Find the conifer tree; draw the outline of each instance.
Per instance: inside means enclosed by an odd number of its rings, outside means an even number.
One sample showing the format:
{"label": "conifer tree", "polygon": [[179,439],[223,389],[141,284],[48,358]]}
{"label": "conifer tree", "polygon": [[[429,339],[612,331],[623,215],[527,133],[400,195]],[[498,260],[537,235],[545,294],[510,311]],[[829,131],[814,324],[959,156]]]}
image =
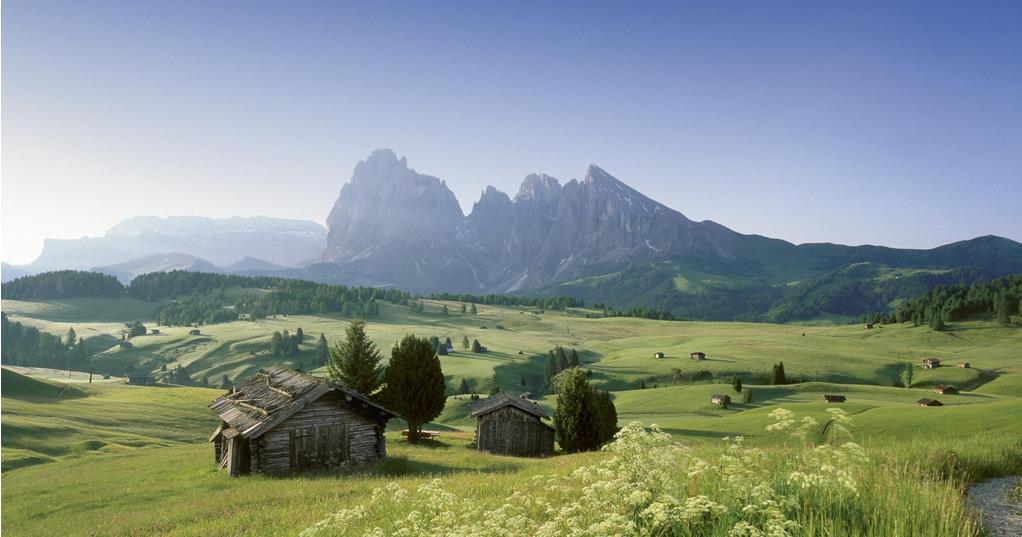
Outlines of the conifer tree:
{"label": "conifer tree", "polygon": [[569,367],[577,367],[580,365],[580,361],[579,356],[576,349],[572,348],[569,355],[568,363]]}
{"label": "conifer tree", "polygon": [[462,348],[466,350],[470,349],[470,343],[468,338],[467,335],[464,335],[462,341]]}
{"label": "conifer tree", "polygon": [[337,343],[331,351],[328,363],[328,372],[330,379],[346,386],[360,393],[368,395],[377,390],[381,384],[382,358],[375,345],[365,332],[365,320],[357,319],[352,321],[346,330],[344,340]]}
{"label": "conifer tree", "polygon": [[326,365],[329,359],[330,351],[327,339],[326,340],[325,334],[321,333],[317,346],[317,368]]}
{"label": "conifer tree", "polygon": [[409,443],[419,443],[422,426],[438,416],[443,409],[446,401],[446,386],[440,362],[427,339],[407,335],[392,348],[390,363],[385,372],[386,388],[382,397],[386,404],[405,419],[409,428]]}
{"label": "conifer tree", "polygon": [[555,429],[557,440],[562,450],[570,453],[594,449],[598,444],[597,418],[593,404],[592,390],[582,370],[576,368],[565,373],[557,378],[558,384],[557,388],[558,394],[557,406],[554,412]]}
{"label": "conifer tree", "polygon": [[64,343],[66,347],[70,348],[75,346],[77,342],[77,336],[73,327],[69,327],[65,339]]}
{"label": "conifer tree", "polygon": [[276,331],[271,335],[270,347],[270,351],[272,355],[277,356],[281,355],[284,350],[284,342],[282,334],[278,331]]}
{"label": "conifer tree", "polygon": [[471,390],[468,382],[466,378],[462,378],[458,390],[459,394],[468,394]]}
{"label": "conifer tree", "polygon": [[732,380],[732,386],[735,392],[742,392],[742,383],[740,378],[736,375],[735,374]]}
{"label": "conifer tree", "polygon": [[470,311],[471,315],[476,315],[479,313],[475,304],[472,304],[470,308]]}

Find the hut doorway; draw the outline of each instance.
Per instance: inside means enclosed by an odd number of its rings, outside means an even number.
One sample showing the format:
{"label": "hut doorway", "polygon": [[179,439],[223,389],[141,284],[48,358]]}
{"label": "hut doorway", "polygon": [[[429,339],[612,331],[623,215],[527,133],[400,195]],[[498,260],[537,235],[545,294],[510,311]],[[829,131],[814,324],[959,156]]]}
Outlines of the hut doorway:
{"label": "hut doorway", "polygon": [[251,469],[251,455],[249,441],[243,437],[238,435],[226,440],[223,452],[223,456],[220,462],[220,468],[227,468],[231,476],[236,476],[249,473]]}

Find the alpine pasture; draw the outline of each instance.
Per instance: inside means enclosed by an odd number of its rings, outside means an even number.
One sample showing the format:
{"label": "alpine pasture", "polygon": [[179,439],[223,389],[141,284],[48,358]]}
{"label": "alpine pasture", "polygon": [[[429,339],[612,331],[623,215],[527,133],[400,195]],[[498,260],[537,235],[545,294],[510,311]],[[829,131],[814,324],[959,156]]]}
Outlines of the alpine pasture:
{"label": "alpine pasture", "polygon": [[[981,321],[956,323],[943,333],[908,324],[864,329],[862,325],[813,325],[655,321],[633,318],[599,318],[599,312],[582,308],[559,311],[479,305],[477,315],[459,313],[461,304],[426,300],[424,313],[385,302],[366,328],[384,355],[405,334],[451,338],[455,351],[440,360],[451,393],[444,411],[430,428],[442,431],[439,440],[414,447],[401,440],[402,423],[391,422],[387,460],[373,466],[282,476],[230,477],[216,470],[208,437],[217,422],[205,405],[223,390],[169,385],[133,386],[97,375],[91,384],[79,374],[18,368],[3,371],[3,531],[15,535],[294,535],[312,527],[311,533],[354,535],[401,529],[400,517],[416,512],[422,532],[457,534],[477,509],[492,511],[492,528],[516,527],[521,534],[556,530],[558,524],[592,525],[590,534],[613,533],[618,516],[651,525],[644,511],[551,513],[547,508],[592,493],[592,477],[569,478],[579,467],[620,478],[627,460],[633,469],[678,464],[693,471],[670,476],[669,483],[621,483],[652,494],[651,504],[666,505],[662,534],[724,535],[739,526],[737,502],[761,483],[774,491],[747,505],[775,505],[784,522],[766,507],[750,528],[786,527],[791,535],[977,535],[981,532],[963,500],[963,488],[975,479],[1022,472],[1022,330]],[[109,338],[111,348],[91,358],[97,370],[159,371],[183,366],[194,381],[240,381],[273,362],[305,367],[314,361],[319,333],[332,342],[342,336],[348,317],[300,315],[201,326],[197,336],[187,327],[158,327],[160,333],[134,337],[130,349],[115,345],[124,322],[149,319],[154,304],[126,299],[80,299],[57,301],[3,301],[3,310],[15,320],[61,336],[70,326],[83,336]],[[494,390],[543,393],[545,353],[557,346],[577,349],[594,385],[611,390],[625,436],[616,445],[667,459],[642,458],[613,450],[536,459],[501,457],[473,450],[469,396],[453,394],[463,378],[482,396]],[[866,454],[831,462],[852,482],[818,480],[816,488],[802,488],[788,479],[813,452],[807,444],[854,440]],[[307,337],[296,356],[280,357],[268,352],[271,333],[301,327]],[[771,367],[783,361],[788,384],[770,385]],[[660,426],[670,439],[626,425],[635,421]],[[709,403],[712,394],[730,394],[733,402],[726,410]],[[946,366],[924,371],[919,363],[926,356],[939,357]],[[730,386],[735,374],[752,395],[749,403]],[[489,348],[485,354],[461,348],[465,336]],[[915,402],[926,397],[939,399],[946,406],[924,409]],[[961,395],[935,395],[937,385],[957,386]],[[785,419],[778,408],[795,414],[789,426],[766,428]],[[901,386],[906,364],[913,367],[912,387]],[[823,394],[846,395],[846,403],[826,404]],[[555,407],[555,395],[540,395],[540,406]],[[530,499],[512,510],[516,492]],[[706,352],[706,360],[691,360],[694,351]],[[848,437],[834,437],[838,426]],[[791,432],[806,423],[800,436]]]}

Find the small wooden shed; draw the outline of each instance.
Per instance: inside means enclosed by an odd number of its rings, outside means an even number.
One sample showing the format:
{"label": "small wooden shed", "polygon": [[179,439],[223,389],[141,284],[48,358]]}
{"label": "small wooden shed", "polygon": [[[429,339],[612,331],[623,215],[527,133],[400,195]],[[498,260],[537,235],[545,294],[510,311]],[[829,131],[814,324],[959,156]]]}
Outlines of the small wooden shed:
{"label": "small wooden shed", "polygon": [[654,353],[654,358],[657,359],[664,359],[665,357],[665,353],[663,352],[659,352],[659,351]]}
{"label": "small wooden shed", "polygon": [[960,391],[956,388],[951,386],[934,386],[934,391],[939,394],[946,395],[958,395]]}
{"label": "small wooden shed", "polygon": [[868,330],[874,328],[874,324],[872,323],[865,323],[864,325],[864,329]]}
{"label": "small wooden shed", "polygon": [[555,429],[542,420],[550,418],[540,407],[521,398],[514,398],[500,392],[474,405],[470,415],[477,420],[475,439],[477,449],[497,454],[516,456],[548,456],[553,454]]}
{"label": "small wooden shed", "polygon": [[922,367],[925,369],[932,369],[940,367],[941,362],[939,358],[931,357],[922,359]]}
{"label": "small wooden shed", "polygon": [[691,359],[696,360],[705,360],[706,356],[704,352],[692,352],[690,355]]}
{"label": "small wooden shed", "polygon": [[968,362],[960,362],[956,365],[960,368],[971,368],[971,364]]}
{"label": "small wooden shed", "polygon": [[932,407],[943,406],[943,403],[937,400],[926,398],[924,398],[917,401],[917,404],[922,407]]}
{"label": "small wooden shed", "polygon": [[201,333],[199,329],[195,328],[196,329],[192,329],[189,331],[189,335],[200,335]]}
{"label": "small wooden shed", "polygon": [[846,396],[842,395],[825,394],[823,397],[827,403],[841,403],[846,402]]}
{"label": "small wooden shed", "polygon": [[718,406],[722,408],[727,408],[731,402],[731,399],[729,395],[719,394],[714,394],[711,398],[711,403]]}
{"label": "small wooden shed", "polygon": [[342,463],[370,463],[386,457],[385,429],[388,420],[397,415],[356,392],[324,379],[312,376],[284,366],[277,365],[260,371],[208,405],[222,421],[208,440],[214,443],[215,460],[221,469],[227,468],[232,475],[251,473],[276,473],[310,468],[335,466]]}

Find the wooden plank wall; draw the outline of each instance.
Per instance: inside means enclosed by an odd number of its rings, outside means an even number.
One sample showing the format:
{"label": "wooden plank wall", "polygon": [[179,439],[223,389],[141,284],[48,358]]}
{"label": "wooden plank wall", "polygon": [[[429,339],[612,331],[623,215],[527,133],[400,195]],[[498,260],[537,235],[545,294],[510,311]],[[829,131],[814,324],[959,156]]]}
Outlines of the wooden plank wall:
{"label": "wooden plank wall", "polygon": [[517,456],[547,456],[553,454],[554,431],[541,422],[539,418],[512,406],[507,406],[477,418],[476,440],[478,449],[494,453]]}
{"label": "wooden plank wall", "polygon": [[253,442],[252,465],[253,472],[272,472],[311,467],[325,466],[332,454],[334,460],[344,459],[353,463],[366,463],[376,461],[385,456],[385,442],[381,425],[335,393],[330,393],[310,404]]}

